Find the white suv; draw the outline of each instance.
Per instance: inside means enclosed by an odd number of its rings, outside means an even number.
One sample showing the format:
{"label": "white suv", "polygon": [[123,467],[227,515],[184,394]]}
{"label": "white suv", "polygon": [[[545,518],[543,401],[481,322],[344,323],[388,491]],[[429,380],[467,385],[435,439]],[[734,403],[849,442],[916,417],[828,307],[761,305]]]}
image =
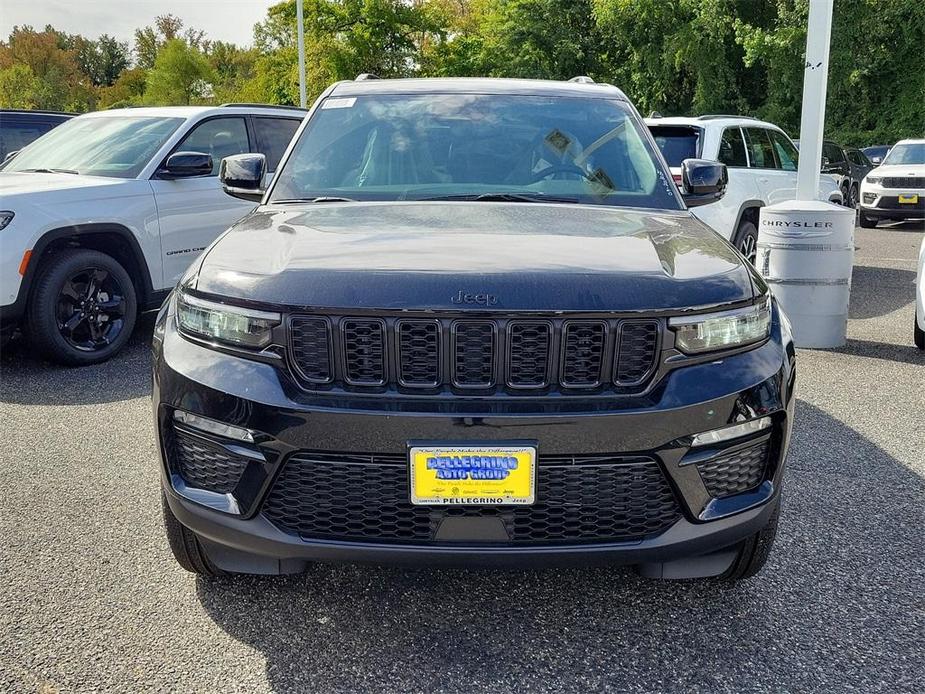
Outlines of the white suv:
{"label": "white suv", "polygon": [[[693,209],[692,213],[734,244],[750,262],[754,262],[756,254],[758,211],[761,207],[795,198],[796,188],[798,151],[788,136],[775,125],[752,118],[740,116],[707,115],[698,117],[649,117],[646,122],[678,185],[681,181],[681,163],[684,159],[698,158],[718,161],[727,165],[729,179],[724,197],[717,202]],[[841,203],[842,195],[832,176],[822,175],[818,195],[819,200]]]}
{"label": "white suv", "polygon": [[896,143],[884,158],[880,166],[869,172],[861,183],[859,222],[863,228],[874,228],[880,220],[904,220],[925,218],[925,139],[907,139]]}
{"label": "white suv", "polygon": [[264,153],[272,173],[305,115],[301,109],[244,104],[219,107],[171,107],[124,109],[85,114],[57,127],[4,162],[0,174],[0,336],[7,338],[18,325],[37,348],[54,361],[77,365],[99,362],[115,354],[127,341],[139,311],[157,308],[188,266],[208,244],[258,204],[226,196],[217,177],[220,160],[229,155],[252,152]]}

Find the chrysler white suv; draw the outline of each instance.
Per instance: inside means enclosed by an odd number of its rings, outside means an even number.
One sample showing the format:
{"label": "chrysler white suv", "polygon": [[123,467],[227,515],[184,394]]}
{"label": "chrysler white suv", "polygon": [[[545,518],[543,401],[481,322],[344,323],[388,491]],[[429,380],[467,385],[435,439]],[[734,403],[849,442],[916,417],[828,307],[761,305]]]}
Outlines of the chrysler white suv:
{"label": "chrysler white suv", "polygon": [[868,173],[861,183],[859,222],[863,228],[874,228],[880,220],[905,220],[925,218],[925,139],[907,139],[899,142],[890,150],[879,167]]}
{"label": "chrysler white suv", "polygon": [[37,349],[53,361],[77,366],[106,360],[126,344],[139,311],[157,308],[188,266],[218,235],[255,208],[258,201],[237,200],[225,194],[218,179],[219,163],[227,156],[245,153],[262,153],[272,173],[305,115],[301,109],[230,103],[219,107],[173,107],[122,109],[86,114],[64,123],[5,160],[0,172],[0,334],[6,340],[18,326]]}
{"label": "chrysler white suv", "polygon": [[[692,209],[693,214],[734,244],[751,263],[756,256],[758,212],[761,207],[795,198],[796,188],[798,151],[789,137],[775,125],[745,116],[705,115],[697,117],[649,117],[646,122],[670,169],[676,184],[681,185],[681,162],[686,159],[701,159],[714,160],[726,164],[729,178],[725,196],[716,203]],[[842,195],[833,176],[822,175],[818,192],[819,200],[841,203]]]}

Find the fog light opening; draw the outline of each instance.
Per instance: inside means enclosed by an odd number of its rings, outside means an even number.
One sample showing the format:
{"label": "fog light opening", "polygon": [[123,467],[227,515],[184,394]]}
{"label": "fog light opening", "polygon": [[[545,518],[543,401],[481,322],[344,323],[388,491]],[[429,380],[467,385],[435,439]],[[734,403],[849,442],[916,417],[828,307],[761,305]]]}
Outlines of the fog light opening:
{"label": "fog light opening", "polygon": [[249,443],[254,443],[254,439],[252,433],[247,429],[227,424],[181,410],[175,410],[173,416],[175,421],[196,429],[219,436]]}
{"label": "fog light opening", "polygon": [[757,419],[694,435],[691,446],[695,447],[715,444],[733,439],[743,437],[761,431],[770,427],[772,423],[771,417],[763,417]]}

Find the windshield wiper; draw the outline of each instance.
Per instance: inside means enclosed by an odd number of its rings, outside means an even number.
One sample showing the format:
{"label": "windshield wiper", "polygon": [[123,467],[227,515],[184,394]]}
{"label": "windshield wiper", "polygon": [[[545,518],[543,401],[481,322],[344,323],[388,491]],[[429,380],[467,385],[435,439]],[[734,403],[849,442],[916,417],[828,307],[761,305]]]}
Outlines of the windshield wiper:
{"label": "windshield wiper", "polygon": [[551,196],[541,193],[497,192],[492,193],[474,194],[460,194],[429,197],[416,199],[423,201],[489,201],[512,202],[536,202],[559,203],[579,203],[579,198]]}
{"label": "windshield wiper", "polygon": [[286,204],[309,203],[338,202],[356,202],[356,200],[351,198],[335,196],[319,196],[317,197],[271,200],[269,204]]}
{"label": "windshield wiper", "polygon": [[19,172],[51,173],[59,173],[66,174],[79,175],[79,171],[67,169],[59,168],[29,168],[25,169],[20,169]]}

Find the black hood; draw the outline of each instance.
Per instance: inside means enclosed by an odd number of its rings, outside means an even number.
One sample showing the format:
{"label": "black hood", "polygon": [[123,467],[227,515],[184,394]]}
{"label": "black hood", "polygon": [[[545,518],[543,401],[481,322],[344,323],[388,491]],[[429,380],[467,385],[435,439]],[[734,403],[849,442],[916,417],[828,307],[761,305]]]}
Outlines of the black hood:
{"label": "black hood", "polygon": [[[435,309],[486,308],[474,295],[491,295],[495,310],[626,311],[681,309],[746,300],[753,296],[749,270],[730,245],[688,213],[567,204],[466,202],[389,202],[381,203],[326,203],[262,207],[240,222],[206,253],[194,287],[204,293],[271,304],[324,308]],[[473,303],[459,303],[460,295],[470,294]]]}

